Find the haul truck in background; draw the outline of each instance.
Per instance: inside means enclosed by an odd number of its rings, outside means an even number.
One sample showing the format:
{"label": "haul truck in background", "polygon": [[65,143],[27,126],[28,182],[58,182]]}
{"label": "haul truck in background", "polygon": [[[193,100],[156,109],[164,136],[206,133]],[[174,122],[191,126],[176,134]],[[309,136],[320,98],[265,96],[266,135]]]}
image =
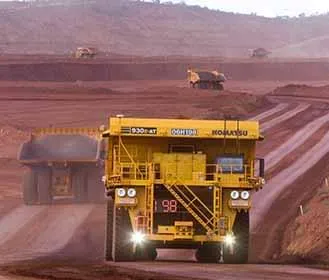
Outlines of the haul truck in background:
{"label": "haul truck in background", "polygon": [[105,151],[105,147],[102,138],[101,130],[93,128],[44,128],[37,129],[31,133],[30,141],[23,143],[18,154],[18,160],[27,167],[23,180],[23,199],[26,204],[50,204],[57,200],[73,202],[97,202],[104,201],[104,186],[101,180],[103,173],[102,162],[102,157]]}
{"label": "haul truck in background", "polygon": [[119,116],[109,119],[109,129],[103,132],[103,137],[107,139],[108,149],[105,165],[105,174],[102,179],[106,186],[107,206],[107,215],[105,251],[106,260],[120,261],[141,260],[154,260],[157,255],[156,248],[187,248],[196,249],[196,259],[200,262],[218,262],[222,257],[225,263],[245,263],[248,259],[249,235],[249,212],[251,208],[251,193],[262,188],[264,184],[264,160],[255,158],[256,142],[263,139],[257,121],[227,121],[164,119],[138,119]]}
{"label": "haul truck in background", "polygon": [[217,71],[199,70],[192,69],[188,69],[187,73],[187,77],[189,85],[194,88],[196,87],[200,89],[209,89],[220,90],[224,90],[224,88],[223,83],[227,80],[224,74]]}
{"label": "haul truck in background", "polygon": [[96,48],[88,47],[78,47],[75,52],[75,58],[93,58],[97,55],[97,51]]}

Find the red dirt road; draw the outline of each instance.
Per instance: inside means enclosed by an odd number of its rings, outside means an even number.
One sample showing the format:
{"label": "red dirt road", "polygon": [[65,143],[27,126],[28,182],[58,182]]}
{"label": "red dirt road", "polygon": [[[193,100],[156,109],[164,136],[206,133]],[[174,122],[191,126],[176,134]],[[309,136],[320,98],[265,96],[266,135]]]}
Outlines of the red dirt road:
{"label": "red dirt road", "polygon": [[138,269],[153,272],[159,272],[177,276],[185,277],[189,279],[196,277],[201,279],[218,280],[216,279],[231,280],[243,279],[246,280],[284,280],[288,279],[295,280],[324,279],[322,280],[328,279],[329,273],[328,271],[324,271],[297,266],[281,265],[214,265],[208,264],[186,263],[150,262],[148,263],[130,263],[118,264],[118,266]]}

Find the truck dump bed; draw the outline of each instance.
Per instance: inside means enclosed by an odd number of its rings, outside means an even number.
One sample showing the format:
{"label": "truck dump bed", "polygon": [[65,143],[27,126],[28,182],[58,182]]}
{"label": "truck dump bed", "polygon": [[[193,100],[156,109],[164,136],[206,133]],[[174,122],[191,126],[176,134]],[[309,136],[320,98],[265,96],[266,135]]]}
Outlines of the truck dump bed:
{"label": "truck dump bed", "polygon": [[100,158],[101,148],[101,141],[98,137],[98,131],[95,129],[58,129],[48,129],[38,130],[33,133],[30,141],[23,143],[18,154],[18,160],[24,163],[34,162],[53,161],[96,161]]}
{"label": "truck dump bed", "polygon": [[207,71],[196,71],[197,75],[198,74],[200,82],[201,81],[212,81],[225,82],[225,80],[226,80],[224,75],[220,73],[215,73]]}
{"label": "truck dump bed", "polygon": [[41,128],[32,132],[30,140],[22,144],[18,154],[18,160],[28,167],[23,179],[23,199],[26,204],[50,204],[59,199],[69,199],[74,202],[102,202],[104,197],[103,194],[103,185],[101,181],[101,177],[103,173],[102,167],[102,154],[104,151],[101,136],[101,131],[96,128]]}

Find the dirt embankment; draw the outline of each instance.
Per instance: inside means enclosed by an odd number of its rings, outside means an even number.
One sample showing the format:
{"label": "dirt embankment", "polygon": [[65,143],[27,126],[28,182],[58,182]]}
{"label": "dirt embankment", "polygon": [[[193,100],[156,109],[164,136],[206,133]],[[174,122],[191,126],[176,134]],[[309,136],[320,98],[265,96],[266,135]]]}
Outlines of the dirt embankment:
{"label": "dirt embankment", "polygon": [[[329,257],[327,246],[329,238],[327,225],[328,215],[329,187],[323,183],[328,173],[328,168],[326,164],[328,157],[327,150],[325,146],[327,137],[328,125],[328,105],[319,103],[318,105],[313,105],[309,112],[303,112],[297,119],[289,121],[274,129],[267,136],[271,139],[261,149],[269,150],[270,146],[277,142],[281,143],[288,140],[293,140],[299,134],[299,138],[293,142],[297,143],[309,133],[310,138],[296,146],[289,145],[285,148],[291,148],[291,152],[284,157],[278,162],[271,155],[271,167],[267,171],[267,175],[270,179],[266,187],[271,188],[260,197],[263,201],[272,192],[272,202],[252,236],[252,261],[273,262],[302,262],[306,263],[315,262],[323,262],[328,263]],[[328,87],[312,87],[305,85],[288,85],[274,90],[274,94],[291,96],[306,96],[310,98],[328,98]],[[314,163],[309,170],[306,170],[288,184],[283,191],[282,187],[289,180],[289,176],[295,172],[296,174],[313,160],[312,158],[316,153],[317,146],[319,161]],[[300,124],[296,136],[291,132]],[[300,212],[300,204],[304,207],[304,216]],[[275,194],[281,187],[281,192],[274,200]],[[307,155],[310,151],[314,151],[312,155]],[[297,167],[299,161],[302,165]],[[253,213],[258,210],[256,206]]]}
{"label": "dirt embankment", "polygon": [[310,98],[308,99],[315,98],[329,99],[329,85],[319,86],[312,86],[305,84],[290,84],[277,88],[270,93],[272,95],[278,96],[297,97]]}
{"label": "dirt embankment", "polygon": [[[302,201],[300,205],[301,207],[294,217],[288,225],[283,237],[281,245],[281,252],[282,256],[290,256],[297,257],[309,263],[318,263],[320,262],[329,263],[329,254],[328,250],[329,234],[329,191],[328,180],[326,177],[314,190],[312,199],[308,202]],[[328,169],[327,171],[324,175],[328,174]]]}
{"label": "dirt embankment", "polygon": [[32,60],[31,62],[19,63],[13,63],[2,61],[0,65],[0,80],[6,80],[17,81],[21,80],[30,81],[100,81],[127,80],[181,80],[186,79],[186,72],[189,67],[204,69],[216,69],[223,72],[229,79],[238,80],[268,81],[289,80],[309,81],[324,80],[328,79],[329,62],[265,62],[219,62],[205,63],[200,60],[192,64],[188,62],[158,62],[118,63],[107,61],[97,60],[90,62],[72,62],[58,61],[36,62]]}

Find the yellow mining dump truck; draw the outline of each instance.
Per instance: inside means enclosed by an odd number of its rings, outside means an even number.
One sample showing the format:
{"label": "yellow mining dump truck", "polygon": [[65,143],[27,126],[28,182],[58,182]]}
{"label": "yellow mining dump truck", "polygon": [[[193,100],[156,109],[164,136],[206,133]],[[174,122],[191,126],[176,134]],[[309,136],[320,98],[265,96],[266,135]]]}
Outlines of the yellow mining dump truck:
{"label": "yellow mining dump truck", "polygon": [[102,157],[105,153],[101,130],[93,128],[42,128],[32,132],[30,140],[22,145],[18,154],[18,160],[24,165],[28,167],[23,179],[23,199],[26,204],[50,204],[55,200],[77,202],[104,201],[104,186],[101,180],[103,174]]}
{"label": "yellow mining dump truck", "polygon": [[223,84],[226,80],[226,78],[224,74],[217,71],[200,70],[196,70],[188,69],[187,73],[189,86],[194,88],[197,87],[201,89],[212,89],[223,90],[224,88]]}
{"label": "yellow mining dump truck", "polygon": [[109,130],[103,132],[103,137],[107,138],[108,146],[107,159],[105,163],[105,174],[102,180],[106,185],[107,207],[107,225],[105,251],[106,260],[122,261],[135,260],[154,260],[157,255],[156,248],[187,248],[196,249],[196,259],[200,262],[218,262],[222,256],[226,263],[244,263],[248,260],[249,214],[251,206],[251,193],[264,185],[264,159],[255,159],[256,142],[263,139],[257,121],[223,121],[167,119],[138,119],[119,116],[109,119]]}

